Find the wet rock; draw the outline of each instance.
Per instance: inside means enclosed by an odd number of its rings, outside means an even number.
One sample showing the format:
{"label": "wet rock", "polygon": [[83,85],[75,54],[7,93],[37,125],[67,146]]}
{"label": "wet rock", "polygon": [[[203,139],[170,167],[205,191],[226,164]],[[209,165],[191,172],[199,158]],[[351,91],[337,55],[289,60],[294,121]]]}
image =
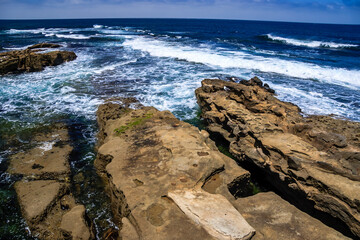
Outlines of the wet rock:
{"label": "wet rock", "polygon": [[[221,197],[224,204],[224,209],[231,212],[235,210],[226,199],[234,198],[229,191],[227,185],[242,176],[249,177],[249,172],[241,168],[231,159],[220,153],[205,131],[201,131],[187,123],[178,120],[168,111],[161,112],[151,107],[144,107],[136,110],[118,107],[108,103],[104,106],[100,106],[97,113],[101,130],[99,134],[101,138],[95,165],[107,184],[116,224],[120,227],[120,236],[124,239],[215,239],[214,232],[218,230],[217,226],[205,223],[199,224],[192,216],[185,214],[179,209],[180,203],[174,203],[173,199],[181,195],[177,191],[197,189],[204,196],[210,195],[200,189],[205,186],[214,174],[222,173],[221,183],[207,188],[226,197]],[[243,239],[253,234],[252,228],[244,223],[239,231],[244,231]],[[212,219],[221,221],[221,215],[228,213],[220,211],[218,215],[212,215]],[[205,202],[198,202],[200,208],[207,206]],[[186,205],[195,207],[195,203]],[[238,212],[236,219],[241,219]],[[214,199],[220,197],[215,194]],[[112,108],[114,112],[108,111]]]}
{"label": "wet rock", "polygon": [[43,43],[34,45],[24,50],[21,50],[5,52],[0,53],[0,73],[1,75],[9,73],[32,72],[41,71],[47,66],[55,66],[76,59],[77,55],[73,52],[67,51],[56,51],[41,53],[42,50],[38,48],[53,48],[58,47],[61,45],[47,43]]}
{"label": "wet rock", "polygon": [[261,86],[260,81],[252,80],[238,84],[224,81],[207,79],[202,82],[202,86],[196,90],[196,95],[202,110],[204,119],[208,122],[208,131],[221,137],[230,144],[229,151],[240,161],[246,161],[251,163],[261,171],[266,179],[282,192],[304,207],[314,207],[346,224],[355,236],[360,237],[360,181],[358,157],[360,150],[360,123],[337,119],[326,116],[313,116],[306,118],[302,117],[298,107],[290,103],[278,101],[272,92]]}
{"label": "wet rock", "polygon": [[8,169],[9,173],[23,177],[20,181],[16,182],[14,186],[23,215],[31,231],[32,235],[39,239],[92,239],[93,237],[89,227],[85,221],[85,208],[81,205],[76,205],[75,200],[70,191],[70,168],[68,160],[72,148],[69,144],[69,138],[67,130],[64,126],[59,125],[53,127],[52,132],[35,135],[33,140],[38,146],[10,157],[10,165]]}

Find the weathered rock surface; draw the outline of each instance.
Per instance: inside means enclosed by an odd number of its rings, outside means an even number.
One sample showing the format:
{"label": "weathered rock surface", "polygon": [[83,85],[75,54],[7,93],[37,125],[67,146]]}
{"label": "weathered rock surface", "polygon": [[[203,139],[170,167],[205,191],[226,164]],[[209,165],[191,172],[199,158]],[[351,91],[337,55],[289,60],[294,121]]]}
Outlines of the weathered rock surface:
{"label": "weathered rock surface", "polygon": [[[206,186],[211,176],[220,172],[224,175],[220,184],[207,188],[214,190],[218,189],[227,197],[234,198],[227,189],[229,185],[235,185],[240,178],[249,178],[249,173],[235,164],[233,160],[220,153],[205,131],[201,131],[187,123],[179,121],[168,111],[161,112],[152,107],[146,107],[136,110],[121,107],[111,102],[99,107],[97,115],[100,129],[99,140],[101,144],[95,164],[107,183],[117,225],[121,228],[120,235],[123,239],[249,239],[255,232],[226,199],[220,195],[207,193],[200,188]],[[184,196],[196,193],[192,201],[186,201],[186,207],[191,212],[183,210]],[[216,210],[204,215],[207,207],[216,206]],[[231,229],[231,226],[217,225],[222,224],[227,225],[229,218],[237,229]],[[191,211],[196,212],[200,218],[195,218]],[[233,214],[227,217],[226,213]]]}
{"label": "weathered rock surface", "polygon": [[41,71],[46,66],[55,66],[76,59],[77,55],[73,52],[67,51],[56,51],[41,53],[41,48],[56,48],[61,46],[57,44],[45,43],[40,44],[36,44],[24,50],[20,50],[5,52],[0,52],[0,74],[14,73],[27,72],[32,72]]}
{"label": "weathered rock surface", "polygon": [[93,239],[92,234],[85,220],[85,210],[84,206],[75,204],[75,200],[70,191],[70,170],[68,158],[72,148],[69,144],[69,137],[67,133],[67,129],[62,126],[55,126],[52,132],[34,136],[34,140],[38,145],[38,147],[13,155],[10,159],[9,173],[23,177],[20,181],[16,182],[14,186],[17,194],[19,203],[24,217],[31,231],[32,235],[40,239]]}
{"label": "weathered rock surface", "polygon": [[240,161],[247,161],[256,165],[263,173],[266,179],[285,194],[291,197],[300,204],[314,204],[314,208],[330,215],[346,224],[355,236],[360,237],[360,123],[336,119],[326,116],[313,116],[305,118],[301,116],[299,108],[293,104],[279,101],[268,86],[264,87],[259,79],[255,78],[249,81],[238,83],[207,79],[202,82],[202,86],[196,90],[196,95],[202,110],[202,115],[208,123],[207,129],[212,133],[222,136],[229,144],[229,151]]}
{"label": "weathered rock surface", "polygon": [[195,222],[199,223],[209,233],[216,239],[250,239],[254,233],[254,230],[241,215],[225,197],[219,194],[212,194],[200,189],[195,190],[176,190],[172,192],[169,192],[169,197],[179,206],[181,210]]}
{"label": "weathered rock surface", "polygon": [[252,226],[256,229],[257,233],[251,240],[267,240],[271,239],[278,240],[302,240],[306,239],[310,240],[314,239],[323,240],[341,240],[350,239],[340,233],[329,227],[328,227],[318,220],[299,210],[295,207],[284,200],[273,192],[262,192],[252,196],[237,199],[237,200],[231,202],[235,207],[249,223]]}

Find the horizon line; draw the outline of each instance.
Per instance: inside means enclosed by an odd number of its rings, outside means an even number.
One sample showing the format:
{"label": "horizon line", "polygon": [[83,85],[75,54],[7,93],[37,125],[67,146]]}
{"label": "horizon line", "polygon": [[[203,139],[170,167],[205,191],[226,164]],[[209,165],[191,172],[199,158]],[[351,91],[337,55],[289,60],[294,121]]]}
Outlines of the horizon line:
{"label": "horizon line", "polygon": [[116,18],[112,17],[106,18],[107,17],[95,18],[89,18],[85,17],[87,18],[24,18],[8,19],[4,19],[0,18],[0,21],[35,21],[44,20],[42,21],[51,20],[93,20],[97,19],[101,20],[110,19],[153,19],[153,20],[157,19],[161,20],[162,19],[183,20],[213,20],[234,21],[246,21],[267,22],[288,23],[310,24],[334,25],[345,25],[360,26],[360,23],[356,24],[357,23],[339,23],[317,22],[304,22],[277,20],[260,20],[256,19],[256,20],[243,19],[211,18],[169,18],[163,17],[165,18],[159,17],[154,18],[150,17],[146,17],[120,18],[122,17]]}

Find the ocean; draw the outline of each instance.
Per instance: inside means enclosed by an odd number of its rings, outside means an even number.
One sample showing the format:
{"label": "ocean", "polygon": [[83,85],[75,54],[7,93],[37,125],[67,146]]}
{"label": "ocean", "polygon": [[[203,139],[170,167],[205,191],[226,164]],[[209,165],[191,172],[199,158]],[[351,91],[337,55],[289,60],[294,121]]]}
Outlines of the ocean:
{"label": "ocean", "polygon": [[64,122],[70,127],[76,154],[72,156],[71,165],[73,174],[83,172],[93,180],[76,198],[85,205],[90,215],[98,217],[94,221],[97,227],[99,221],[107,221],[111,226],[110,215],[105,198],[93,198],[101,193],[101,184],[95,178],[92,163],[96,155],[94,150],[97,129],[95,111],[105,99],[113,97],[136,97],[142,104],[155,107],[161,110],[169,110],[178,118],[195,123],[199,112],[194,93],[203,78],[214,78],[227,79],[235,77],[239,80],[257,76],[275,90],[279,99],[291,102],[299,106],[305,116],[311,114],[333,114],[338,117],[360,122],[360,25],[337,25],[297,23],[226,20],[163,19],[84,19],[80,20],[0,20],[0,51],[23,49],[36,43],[49,42],[62,44],[64,50],[74,51],[78,56],[77,60],[54,67],[49,67],[40,72],[0,76],[0,238],[28,239],[26,225],[20,216],[12,186],[16,179],[6,173],[9,155],[31,146],[31,134],[40,128],[55,122]]}

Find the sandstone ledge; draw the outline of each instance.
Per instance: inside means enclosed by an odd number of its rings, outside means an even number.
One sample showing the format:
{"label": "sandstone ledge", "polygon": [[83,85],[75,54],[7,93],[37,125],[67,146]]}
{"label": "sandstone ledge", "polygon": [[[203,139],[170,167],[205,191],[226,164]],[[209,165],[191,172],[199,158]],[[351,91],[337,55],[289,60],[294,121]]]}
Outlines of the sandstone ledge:
{"label": "sandstone ledge", "polygon": [[282,240],[293,239],[347,239],[345,236],[296,208],[272,192],[265,192],[244,198],[245,187],[250,178],[250,173],[237,165],[234,160],[220,153],[206,131],[200,131],[196,128],[177,119],[168,111],[161,112],[151,107],[145,107],[135,110],[113,103],[107,103],[99,107],[97,114],[100,129],[98,154],[95,164],[99,173],[106,182],[107,192],[110,196],[116,224],[120,227],[119,237],[123,239],[251,239],[259,240],[272,239]]}
{"label": "sandstone ledge", "polygon": [[[120,235],[123,239],[248,239],[254,234],[254,230],[241,216],[228,201],[227,198],[234,198],[228,190],[228,184],[235,182],[242,177],[249,178],[249,173],[235,164],[233,160],[220,153],[205,131],[200,132],[197,128],[178,120],[168,111],[161,112],[152,107],[146,107],[136,110],[125,108],[110,103],[100,106],[97,114],[101,131],[99,135],[104,138],[100,139],[101,144],[95,164],[107,183],[113,211],[117,223],[121,230]],[[227,211],[238,213],[230,218],[234,225],[242,228],[232,231],[220,232],[216,223]],[[217,205],[219,210],[215,213],[208,215],[208,221],[198,221],[193,218],[194,215],[182,208],[185,205],[199,214],[205,213],[201,208],[212,204]],[[222,182],[215,187],[210,188],[218,194],[210,194],[200,189],[206,185],[211,177],[219,172],[223,174]],[[195,193],[193,201],[189,201],[185,204],[181,200],[183,195]],[[197,210],[192,209],[196,204]]]}
{"label": "sandstone ledge", "polygon": [[293,104],[279,101],[268,87],[264,88],[260,79],[254,79],[237,83],[208,79],[202,81],[202,86],[196,90],[196,95],[202,110],[202,115],[208,124],[207,129],[212,133],[220,134],[224,140],[228,142],[230,152],[240,161],[247,161],[254,164],[264,173],[264,177],[277,188],[285,194],[291,197],[300,204],[304,204],[306,199],[313,203],[315,208],[336,218],[347,225],[354,235],[360,237],[360,144],[360,123],[335,119],[325,116],[313,116],[306,118],[302,117],[299,108]]}

